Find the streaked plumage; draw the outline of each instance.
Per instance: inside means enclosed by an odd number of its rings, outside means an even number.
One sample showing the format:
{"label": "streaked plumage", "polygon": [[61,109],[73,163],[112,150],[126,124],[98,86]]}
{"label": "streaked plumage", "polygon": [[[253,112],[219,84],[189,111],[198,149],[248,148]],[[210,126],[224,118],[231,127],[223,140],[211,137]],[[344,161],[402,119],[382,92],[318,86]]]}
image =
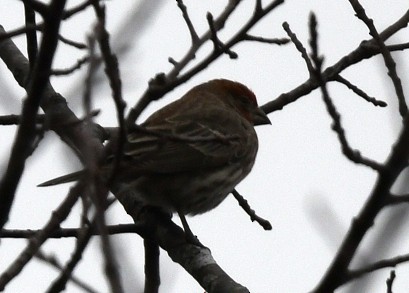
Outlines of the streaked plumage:
{"label": "streaked plumage", "polygon": [[[227,80],[219,79],[196,86],[180,99],[164,107],[149,117],[142,125],[148,130],[180,138],[176,140],[135,131],[129,133],[125,147],[123,161],[115,178],[121,192],[131,192],[137,198],[149,205],[157,206],[168,211],[194,215],[206,212],[219,205],[233,189],[252,169],[258,148],[258,140],[253,125],[270,123],[266,115],[258,107],[254,94],[242,84]],[[112,159],[108,146],[108,154],[106,162],[102,168],[109,170]],[[67,182],[58,178],[42,184],[46,186]]]}

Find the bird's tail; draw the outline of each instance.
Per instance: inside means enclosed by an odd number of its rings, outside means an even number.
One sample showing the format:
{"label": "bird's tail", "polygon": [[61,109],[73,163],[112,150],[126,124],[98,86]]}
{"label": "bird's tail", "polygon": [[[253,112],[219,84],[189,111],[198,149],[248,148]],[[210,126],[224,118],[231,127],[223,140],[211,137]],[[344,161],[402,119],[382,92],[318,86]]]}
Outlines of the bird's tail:
{"label": "bird's tail", "polygon": [[78,180],[80,178],[81,178],[85,171],[84,170],[80,170],[82,171],[79,171],[68,174],[49,180],[38,185],[36,186],[40,187],[44,187],[56,185],[70,182]]}

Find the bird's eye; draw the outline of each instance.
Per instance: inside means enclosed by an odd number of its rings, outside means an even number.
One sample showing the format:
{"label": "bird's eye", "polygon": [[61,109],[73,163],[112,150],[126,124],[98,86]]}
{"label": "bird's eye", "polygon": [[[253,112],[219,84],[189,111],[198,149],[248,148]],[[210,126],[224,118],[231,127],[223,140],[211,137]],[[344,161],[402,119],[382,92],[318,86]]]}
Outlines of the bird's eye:
{"label": "bird's eye", "polygon": [[253,104],[251,99],[246,96],[241,95],[237,97],[239,98],[238,99],[240,102],[241,103],[246,106],[249,105]]}

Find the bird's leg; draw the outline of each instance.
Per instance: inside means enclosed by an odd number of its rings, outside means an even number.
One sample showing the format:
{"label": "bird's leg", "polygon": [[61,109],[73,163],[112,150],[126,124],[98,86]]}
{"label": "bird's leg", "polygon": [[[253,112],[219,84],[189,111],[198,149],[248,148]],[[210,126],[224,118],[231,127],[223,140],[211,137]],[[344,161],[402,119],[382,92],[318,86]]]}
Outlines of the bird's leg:
{"label": "bird's leg", "polygon": [[179,212],[177,212],[181,221],[185,233],[186,241],[197,246],[204,247],[205,247],[203,244],[202,245],[196,236],[195,236],[191,230],[183,213],[182,213],[178,211]]}

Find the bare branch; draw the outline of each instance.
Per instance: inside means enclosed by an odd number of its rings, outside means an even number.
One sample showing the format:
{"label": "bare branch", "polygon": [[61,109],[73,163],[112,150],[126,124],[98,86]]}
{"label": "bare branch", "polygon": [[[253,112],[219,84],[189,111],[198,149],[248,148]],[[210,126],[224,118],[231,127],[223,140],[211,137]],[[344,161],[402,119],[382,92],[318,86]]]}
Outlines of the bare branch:
{"label": "bare branch", "polygon": [[[373,38],[372,40],[363,42],[354,50],[340,59],[339,61],[323,70],[322,75],[323,80],[326,81],[334,80],[343,70],[366,59],[368,59],[380,53],[379,48],[376,41]],[[294,102],[300,98],[309,94],[315,89],[319,87],[319,83],[311,77],[291,91],[282,94],[272,101],[267,103],[261,107],[267,114],[282,109],[286,106]],[[407,26],[409,21],[409,9],[403,16],[384,30],[380,35],[381,39],[385,41],[386,40],[399,31]]]}
{"label": "bare branch", "polygon": [[93,0],[87,0],[82,3],[78,4],[77,6],[73,7],[70,9],[64,11],[63,15],[63,19],[65,20],[80,12],[84,10],[90,6],[92,5]]}
{"label": "bare branch", "polygon": [[217,35],[217,31],[215,26],[212,14],[209,11],[206,16],[209,26],[211,34],[211,39],[213,43],[215,52],[221,52],[226,54],[231,58],[229,59],[234,59],[238,58],[238,54],[232,51],[223,44],[220,40]]}
{"label": "bare branch", "polygon": [[409,261],[409,254],[405,254],[405,255],[398,256],[393,258],[381,260],[368,265],[362,268],[354,270],[350,270],[350,271],[346,276],[346,280],[344,281],[348,281],[361,277],[366,274],[374,272],[381,269],[391,267],[395,267],[398,265]]}
{"label": "bare branch", "polygon": [[375,99],[377,98],[371,97],[369,95],[359,88],[346,79],[339,75],[333,80],[335,80],[346,86],[359,96],[363,98],[365,100],[371,103],[376,106],[385,107],[387,106],[387,103],[383,101]]}
{"label": "bare branch", "polygon": [[112,52],[109,42],[109,34],[105,27],[105,12],[103,7],[95,0],[93,4],[99,23],[96,29],[96,33],[105,66],[105,71],[109,81],[112,92],[112,96],[116,109],[117,117],[119,128],[115,152],[116,154],[114,159],[112,172],[109,181],[108,186],[110,186],[114,178],[122,157],[124,145],[125,144],[127,131],[125,123],[124,113],[126,104],[122,96],[122,85],[117,57]]}
{"label": "bare branch", "polygon": [[314,70],[313,66],[306,50],[302,43],[299,41],[295,33],[292,32],[288,23],[286,22],[285,21],[282,25],[284,29],[287,33],[291,40],[294,44],[296,48],[301,54],[302,57],[306,64],[310,76],[313,74]]}
{"label": "bare branch", "polygon": [[387,286],[387,293],[393,293],[392,289],[393,283],[395,279],[396,275],[394,270],[393,269],[390,273],[390,277],[388,278],[386,282]]}
{"label": "bare branch", "polygon": [[[150,84],[149,88],[147,89],[134,107],[132,107],[127,118],[127,124],[132,125],[137,119],[142,112],[151,101],[159,99],[167,93],[179,85],[185,82],[209,65],[213,61],[240,42],[245,41],[245,37],[250,29],[266,15],[284,2],[284,0],[276,0],[271,2],[260,11],[255,10],[249,20],[237,32],[231,39],[223,44],[223,50],[214,50],[205,58],[182,75],[180,75],[181,70],[187,66],[187,64],[195,58],[197,50],[206,42],[214,38],[214,32],[217,32],[224,27],[225,22],[241,1],[242,0],[230,0],[224,11],[215,19],[210,21],[211,25],[210,29],[200,38],[198,43],[190,48],[186,54],[180,61],[176,62],[174,67],[168,74],[160,73],[154,78],[155,82]],[[156,78],[160,75],[160,79]],[[174,59],[169,60],[174,62]]]}
{"label": "bare branch", "polygon": [[311,54],[311,58],[314,64],[313,65],[312,77],[317,79],[320,85],[323,100],[326,106],[327,110],[333,121],[332,129],[336,132],[340,143],[343,154],[351,161],[358,164],[362,164],[371,168],[378,172],[382,170],[383,166],[380,164],[372,160],[361,155],[359,151],[352,149],[348,142],[343,128],[341,122],[341,117],[332,101],[330,97],[327,89],[325,80],[323,78],[321,69],[323,61],[323,57],[318,54],[318,34],[316,28],[317,24],[316,19],[314,14],[311,14],[310,21],[310,44],[312,52]]}
{"label": "bare branch", "polygon": [[258,216],[248,203],[241,194],[240,195],[236,189],[235,188],[232,192],[232,193],[236,199],[239,203],[239,204],[248,215],[249,215],[252,222],[256,221],[258,223],[262,226],[264,230],[270,230],[272,229],[272,225],[269,221]]}
{"label": "bare branch", "polygon": [[399,195],[394,195],[390,194],[387,199],[386,204],[391,205],[395,205],[405,203],[409,203],[409,194]]}
{"label": "bare branch", "polygon": [[281,45],[288,44],[290,40],[287,38],[266,38],[258,36],[255,36],[247,34],[244,36],[244,40],[249,41],[253,41],[262,43],[273,44]]}
{"label": "bare branch", "polygon": [[59,40],[65,44],[78,49],[82,50],[87,49],[87,46],[85,44],[71,40],[66,38],[61,35],[59,35]]}
{"label": "bare branch", "polygon": [[76,64],[72,65],[70,68],[62,69],[55,69],[51,70],[51,75],[59,76],[64,75],[68,75],[79,69],[85,64],[88,62],[89,62],[89,56],[84,56],[84,57],[78,60],[77,60]]}
{"label": "bare branch", "polygon": [[26,27],[31,27],[31,29],[27,29],[26,33],[27,49],[28,57],[30,64],[30,72],[33,68],[37,57],[38,51],[37,36],[34,27],[36,22],[35,19],[35,14],[34,10],[32,6],[26,2],[24,3],[25,17],[25,21]]}
{"label": "bare branch", "polygon": [[145,276],[145,284],[144,293],[155,293],[159,292],[160,281],[159,262],[159,258],[160,252],[159,245],[154,241],[147,239],[144,240],[145,256],[145,270],[144,268]]}
{"label": "bare branch", "polygon": [[182,229],[173,223],[168,215],[160,213],[156,210],[144,208],[141,204],[136,201],[131,194],[127,193],[117,194],[118,199],[122,204],[129,215],[133,218],[135,222],[143,224],[147,228],[143,238],[152,240],[159,244],[160,247],[167,251],[172,260],[180,264],[189,274],[193,276],[204,289],[208,292],[226,292],[249,293],[248,289],[237,283],[221,269],[212,256],[210,250],[207,248],[191,244],[186,240],[186,236]]}
{"label": "bare branch", "polygon": [[[40,250],[35,255],[36,259],[40,260],[48,264],[56,269],[60,271],[63,270],[63,267],[58,260],[57,258],[52,255],[47,255],[43,252]],[[92,293],[98,293],[98,291],[94,289],[89,285],[75,276],[71,276],[70,279],[71,282],[76,285],[85,292]]]}
{"label": "bare branch", "polygon": [[48,293],[61,292],[65,290],[67,282],[72,278],[72,274],[74,269],[78,264],[82,257],[83,253],[89,242],[91,238],[91,234],[90,232],[91,228],[85,228],[80,231],[79,235],[74,252],[72,254],[70,259],[64,268],[62,268],[61,272],[57,279],[52,282],[46,292]]}
{"label": "bare branch", "polygon": [[408,112],[408,107],[406,103],[405,97],[401,81],[396,71],[396,64],[391,55],[384,42],[382,38],[378,33],[375,27],[372,19],[368,18],[364,9],[358,0],[348,0],[356,13],[356,16],[365,23],[369,30],[371,35],[377,43],[380,51],[384,59],[385,64],[388,70],[388,74],[391,79],[393,83],[399,103],[399,110],[402,117],[406,116]]}
{"label": "bare branch", "polygon": [[[113,225],[107,226],[108,235],[112,235],[128,233],[135,233],[141,235],[145,235],[146,231],[144,230],[143,226],[134,224],[123,224],[119,225]],[[40,230],[17,230],[3,229],[0,233],[0,238],[9,238],[13,239],[30,238],[42,231]],[[48,238],[53,238],[57,239],[62,238],[73,237],[77,238],[81,232],[81,228],[58,228],[51,232],[48,236]],[[91,235],[95,236],[99,236],[100,232],[94,227],[91,231]]]}
{"label": "bare branch", "polygon": [[405,118],[402,129],[398,138],[383,167],[379,172],[378,178],[372,191],[368,199],[358,215],[352,223],[332,263],[316,289],[311,292],[317,293],[324,293],[333,292],[338,287],[347,281],[348,272],[348,268],[351,261],[356,252],[358,247],[368,230],[372,227],[375,218],[381,210],[388,203],[389,191],[401,173],[403,169],[407,167],[407,162],[409,159],[409,118]]}
{"label": "bare branch", "polygon": [[60,223],[64,221],[70,213],[72,208],[76,202],[80,193],[83,189],[83,186],[80,182],[71,189],[68,195],[62,202],[59,206],[52,214],[51,218],[44,227],[29,240],[26,248],[22,251],[18,257],[0,276],[0,291],[4,290],[6,285],[16,276],[19,274],[24,267],[31,259],[36,253],[43,243],[48,239],[48,235],[54,231],[59,227]]}
{"label": "bare branch", "polygon": [[0,185],[0,227],[2,228],[7,221],[18,183],[23,172],[26,160],[36,136],[35,127],[36,117],[43,93],[48,83],[50,69],[54,55],[58,40],[58,33],[61,20],[58,16],[61,15],[65,5],[65,0],[58,1],[54,0],[49,6],[50,12],[55,16],[49,21],[47,18],[47,24],[44,29],[44,36],[40,48],[38,59],[32,72],[32,78],[28,86],[28,96],[24,104],[22,112],[22,121],[19,127],[8,164],[6,172],[3,176]]}
{"label": "bare branch", "polygon": [[194,27],[188,14],[186,4],[185,6],[182,0],[177,0],[178,6],[180,9],[182,13],[184,19],[188,28],[191,37],[192,43],[193,46],[199,42],[199,38],[197,33]]}
{"label": "bare branch", "polygon": [[[404,118],[404,126],[398,140],[391,153],[386,163],[378,170],[379,174],[378,179],[372,193],[356,219],[352,223],[348,232],[330,267],[318,286],[313,292],[316,293],[324,293],[332,292],[341,285],[348,281],[349,277],[348,267],[353,258],[360,243],[369,228],[373,225],[375,217],[388,201],[389,191],[392,186],[401,172],[406,167],[409,156],[409,117]],[[318,54],[318,47],[315,17],[312,15],[310,25],[311,35],[312,58],[316,69],[317,79],[319,80],[324,99],[330,99],[326,92],[325,84],[320,74],[321,70],[322,58]],[[335,111],[331,116],[337,116]],[[327,100],[327,107],[331,108]],[[330,112],[334,112],[333,108]]]}
{"label": "bare branch", "polygon": [[[20,115],[2,115],[4,116],[0,116],[0,125],[17,125],[21,123],[22,119]],[[45,115],[39,114],[36,118],[36,124],[40,124],[44,123],[45,119]]]}
{"label": "bare branch", "polygon": [[255,13],[261,13],[263,9],[262,6],[262,0],[256,0],[255,3],[255,7],[254,9]]}
{"label": "bare branch", "polygon": [[388,45],[387,48],[390,52],[395,51],[402,51],[408,49],[409,49],[409,42],[405,43],[404,43],[392,45]]}
{"label": "bare branch", "polygon": [[23,0],[25,6],[29,6],[44,17],[45,17],[50,13],[49,8],[50,7],[40,1],[34,0]]}

